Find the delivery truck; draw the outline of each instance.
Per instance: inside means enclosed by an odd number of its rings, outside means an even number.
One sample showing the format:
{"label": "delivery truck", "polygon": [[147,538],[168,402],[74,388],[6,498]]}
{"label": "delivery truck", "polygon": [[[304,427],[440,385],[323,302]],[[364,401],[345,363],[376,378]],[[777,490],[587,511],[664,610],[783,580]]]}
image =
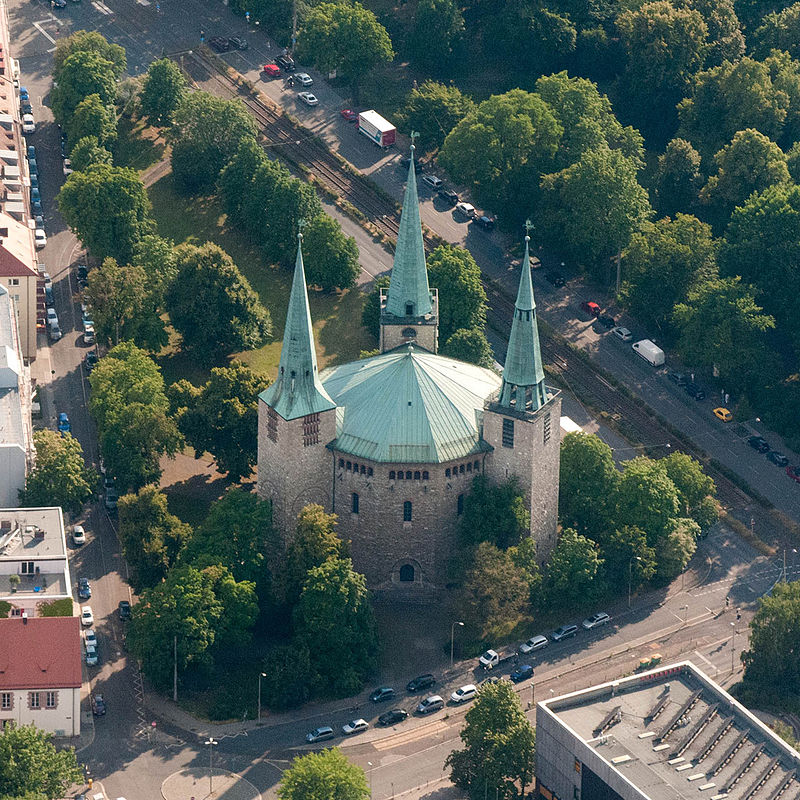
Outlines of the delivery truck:
{"label": "delivery truck", "polygon": [[359,113],[357,122],[359,131],[381,147],[386,148],[394,144],[396,139],[396,127],[389,122],[373,110],[370,110]]}
{"label": "delivery truck", "polygon": [[665,362],[665,352],[649,339],[644,339],[633,344],[632,347],[634,351],[654,367],[662,366]]}

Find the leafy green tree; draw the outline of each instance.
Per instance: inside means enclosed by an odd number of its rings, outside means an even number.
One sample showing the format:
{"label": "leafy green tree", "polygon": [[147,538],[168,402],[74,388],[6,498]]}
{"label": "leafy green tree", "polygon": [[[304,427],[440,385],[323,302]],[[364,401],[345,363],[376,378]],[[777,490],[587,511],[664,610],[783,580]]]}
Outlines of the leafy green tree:
{"label": "leafy green tree", "polygon": [[800,660],[795,656],[800,650],[800,582],[778,582],[770,594],[760,599],[758,608],[750,624],[749,649],[741,655],[745,667],[744,682],[755,687],[770,687],[784,693],[788,687],[797,687],[800,680]]}
{"label": "leafy green tree", "polygon": [[171,135],[174,143],[172,150],[172,168],[176,180],[187,192],[198,192],[210,189],[216,182],[220,172],[237,151],[241,142],[255,137],[257,132],[256,123],[239,99],[226,100],[204,92],[184,93],[173,112],[173,125]]}
{"label": "leafy green tree", "polygon": [[602,547],[605,574],[610,586],[620,594],[630,589],[636,591],[655,576],[657,564],[655,550],[647,544],[647,533],[634,526],[622,526],[621,528],[610,533]]}
{"label": "leafy green tree", "polygon": [[679,212],[688,212],[696,205],[703,180],[700,169],[701,163],[701,156],[686,139],[675,138],[668,143],[664,152],[658,158],[658,162],[653,182],[654,204],[659,213],[666,216],[673,216]]}
{"label": "leafy green tree", "polygon": [[164,690],[172,684],[174,647],[177,642],[177,661],[179,678],[183,678],[187,672],[203,675],[213,666],[215,655],[225,648],[242,647],[249,642],[251,630],[257,615],[257,604],[253,584],[246,581],[236,582],[227,568],[215,565],[199,570],[191,566],[177,566],[168,572],[163,582],[143,592],[139,602],[134,606],[127,639],[128,648],[142,663],[142,668],[150,681],[159,689]]}
{"label": "leafy green tree", "polygon": [[706,502],[709,498],[713,499],[716,493],[716,486],[714,480],[703,471],[702,465],[688,454],[676,452],[659,461],[676,487],[678,494],[680,516],[691,517],[704,529],[716,520],[718,513],[709,521],[707,517],[709,509]]}
{"label": "leafy green tree", "polygon": [[689,0],[688,6],[700,12],[708,28],[706,59],[706,66],[715,66],[726,60],[734,62],[740,59],[745,51],[745,40],[736,11],[733,0]]}
{"label": "leafy green tree", "polygon": [[374,288],[366,297],[362,311],[362,325],[372,334],[376,341],[380,338],[380,289],[388,288],[390,281],[388,274],[377,278],[374,283]]}
{"label": "leafy green tree", "polygon": [[524,797],[527,787],[532,783],[535,761],[535,732],[520,706],[519,699],[510,681],[482,684],[475,701],[466,715],[460,735],[464,748],[450,752],[444,765],[451,770],[450,780],[473,800],[484,798],[488,789],[491,796],[501,797],[505,800]]}
{"label": "leafy green tree", "polygon": [[583,604],[602,593],[601,578],[603,562],[595,542],[578,534],[573,528],[566,528],[562,533],[546,567],[542,590],[545,603],[552,608],[566,607]]}
{"label": "leafy green tree", "polygon": [[39,430],[34,433],[33,439],[36,453],[35,464],[28,474],[25,488],[19,491],[20,506],[37,507],[57,505],[74,514],[79,513],[92,496],[96,485],[96,474],[85,466],[83,451],[78,440],[69,435],[63,437],[53,430]]}
{"label": "leafy green tree", "polygon": [[542,581],[542,575],[537,556],[535,539],[530,535],[521,540],[519,544],[509,547],[506,552],[512,563],[523,572],[524,578],[527,583],[530,597],[529,601],[532,606],[538,605],[538,596]]}
{"label": "leafy green tree", "polygon": [[359,251],[354,238],[345,235],[339,222],[328,214],[322,213],[311,219],[303,229],[303,250],[308,284],[317,285],[324,291],[329,292],[337,288],[346,289],[354,286],[360,272]]}
{"label": "leafy green tree", "polygon": [[726,223],[734,207],[743,204],[753,192],[760,192],[772,185],[789,183],[790,178],[785,155],[775,143],[758,131],[751,128],[736,133],[732,141],[716,154],[714,158],[718,172],[711,176],[700,194],[700,199],[717,210],[722,222]]}
{"label": "leafy green tree", "polygon": [[90,271],[86,293],[86,299],[92,311],[98,340],[116,345],[123,340],[129,340],[152,351],[157,351],[167,344],[168,337],[155,300],[151,293],[151,284],[143,268],[136,266],[120,267],[113,258],[106,258],[101,266]]}
{"label": "leafy green tree", "polygon": [[666,332],[670,330],[673,310],[676,303],[685,300],[689,288],[703,281],[717,278],[716,254],[720,243],[713,237],[710,226],[699,221],[696,217],[678,213],[674,219],[663,218],[655,222],[646,222],[632,236],[623,256],[623,280],[621,299],[635,317],[650,327]]}
{"label": "leafy green tree", "polygon": [[484,367],[490,367],[495,363],[491,347],[483,330],[479,328],[462,328],[455,331],[447,340],[441,350],[442,355]]}
{"label": "leafy green tree", "polygon": [[391,40],[386,30],[378,21],[374,13],[357,2],[350,4],[324,2],[310,9],[298,34],[297,53],[301,61],[312,63],[323,73],[337,72],[350,83],[355,95],[362,79],[378,65],[389,63],[394,57]]}
{"label": "leafy green tree", "polygon": [[677,347],[686,363],[716,368],[725,386],[736,392],[746,387],[748,376],[742,374],[741,364],[763,365],[767,355],[763,337],[765,331],[775,327],[774,317],[762,313],[763,309],[756,304],[754,290],[737,277],[705,282],[689,292],[686,301],[675,306],[674,319],[680,335]]}
{"label": "leafy green tree", "polygon": [[665,581],[672,580],[684,570],[695,552],[697,539],[701,532],[700,527],[694,520],[686,518],[678,518],[673,521],[666,533],[655,543],[655,549],[658,567],[657,572],[658,577]]}
{"label": "leafy green tree", "polygon": [[596,541],[601,541],[612,522],[613,515],[612,500],[620,475],[614,463],[612,449],[596,435],[577,432],[567,434],[562,440],[560,462],[559,515],[562,526],[572,528]]}
{"label": "leafy green tree", "polygon": [[125,495],[119,499],[119,536],[126,561],[131,568],[131,583],[137,593],[161,583],[177,560],[179,552],[191,536],[191,527],[168,511],[166,495],[153,485],[142,487],[136,494]]}
{"label": "leafy green tree", "polygon": [[295,642],[276,644],[269,652],[264,661],[265,666],[262,689],[264,704],[273,710],[280,711],[294,708],[303,704],[310,698],[310,689],[307,678],[311,670],[310,653],[308,648]]}
{"label": "leafy green tree", "polygon": [[98,94],[91,94],[79,102],[74,111],[68,125],[68,141],[77,143],[86,136],[95,136],[103,147],[110,144],[117,138],[117,123],[116,112],[113,105],[108,105],[103,102]]}
{"label": "leafy green tree", "polygon": [[662,463],[646,457],[638,457],[625,463],[614,497],[616,508],[616,520],[630,526],[638,527],[646,533],[648,545],[653,546],[671,529],[673,520],[679,516],[679,499],[677,490]]}
{"label": "leafy green tree", "polygon": [[108,42],[103,35],[96,31],[79,30],[69,36],[58,39],[54,55],[53,77],[59,83],[62,79],[62,70],[68,57],[78,52],[91,52],[95,53],[112,64],[112,73],[115,79],[120,79],[127,69],[126,51],[122,46]]}
{"label": "leafy green tree", "polygon": [[[475,109],[475,102],[468,96],[464,94],[456,87],[428,80],[411,91],[402,110],[397,116],[398,129],[405,131],[417,131],[420,135],[417,142],[422,152],[429,152],[440,149],[446,137],[457,124]],[[438,48],[429,47],[430,37],[428,39],[427,51],[438,55]],[[453,0],[428,0],[433,3],[449,4]]]}
{"label": "leafy green tree", "polygon": [[236,351],[254,349],[264,343],[271,334],[271,318],[247,280],[240,272],[228,254],[215,244],[208,242],[199,247],[187,244],[180,245],[176,250],[177,277],[168,288],[166,295],[166,306],[173,325],[183,338],[183,346],[205,362]]}
{"label": "leafy green tree", "polygon": [[95,165],[112,166],[112,155],[109,150],[101,146],[96,136],[85,136],[76,142],[72,148],[70,154],[71,163],[73,170],[80,171],[85,171]]}
{"label": "leafy green tree", "polygon": [[160,459],[162,455],[175,456],[182,444],[182,439],[173,420],[168,416],[169,404],[164,391],[164,382],[159,368],[147,354],[131,342],[123,342],[110,350],[90,375],[91,393],[89,408],[97,427],[100,446],[107,468],[117,481],[118,487],[136,489],[158,480],[161,474]]}
{"label": "leafy green tree", "polygon": [[[450,68],[459,54],[465,29],[464,19],[460,6],[453,0],[418,0],[413,26],[408,46],[413,59],[418,66],[427,72],[439,73]],[[437,46],[431,46],[434,41]]]}
{"label": "leafy green tree", "polygon": [[377,667],[378,640],[376,626],[364,576],[354,572],[350,558],[329,558],[320,565],[308,571],[299,601],[294,611],[295,640],[309,649],[311,664],[310,681],[316,693],[334,697],[345,697],[358,692]]}
{"label": "leafy green tree", "polygon": [[482,282],[480,269],[469,251],[457,246],[446,244],[438,247],[427,257],[427,263],[430,285],[438,289],[440,306],[439,329],[441,339],[446,342],[454,332],[462,328],[483,328],[486,323],[487,298]]}
{"label": "leafy green tree", "polygon": [[282,800],[368,800],[371,794],[363,769],[350,762],[337,747],[303,755],[295,759],[291,767],[284,772],[278,790],[278,797]]}
{"label": "leafy green tree", "polygon": [[796,142],[786,154],[787,166],[792,180],[796,183],[800,180],[800,142]]}
{"label": "leafy green tree", "polygon": [[474,478],[469,492],[464,499],[464,506],[460,526],[460,535],[463,542],[470,547],[487,541],[505,551],[509,546],[518,544],[528,533],[530,525],[529,513],[525,507],[523,492],[514,478],[500,484],[491,483],[482,473]]}
{"label": "leafy green tree", "polygon": [[637,182],[637,165],[620,152],[604,145],[584,154],[580,161],[558,173],[542,177],[543,194],[537,229],[545,241],[561,248],[601,280],[610,282],[611,259],[619,255],[628,244],[631,236],[650,215],[651,211],[647,191]]}
{"label": "leafy green tree", "polygon": [[468,636],[476,642],[506,639],[524,619],[530,599],[530,584],[527,573],[513,562],[510,554],[499,549],[494,544],[484,541],[477,545],[472,555],[472,561],[464,576],[457,603],[460,617],[464,619]]}
{"label": "leafy green tree", "polygon": [[146,115],[152,124],[166,125],[171,122],[175,110],[185,94],[187,89],[186,80],[179,66],[172,59],[162,58],[151,63],[144,80],[140,98],[141,111]]}
{"label": "leafy green tree", "polygon": [[195,387],[185,379],[170,387],[170,395],[179,429],[199,460],[207,451],[213,455],[220,471],[227,472],[230,479],[236,481],[249,476],[257,461],[258,396],[268,385],[269,381],[242,363],[235,361],[230,366],[212,369],[209,381],[203,387]]}
{"label": "leafy green tree", "polygon": [[101,259],[111,256],[121,263],[129,263],[134,246],[139,239],[153,230],[153,223],[150,217],[151,205],[144,186],[137,172],[133,169],[97,164],[84,171],[72,172],[58,195],[58,206],[65,220],[84,245],[96,258]]}
{"label": "leafy green tree", "polygon": [[11,800],[15,798],[54,800],[64,796],[71,785],[81,781],[84,775],[77,762],[74,747],[57,749],[52,741],[53,735],[30,725],[11,725],[0,731],[0,793]]}
{"label": "leafy green tree", "polygon": [[249,198],[252,193],[256,175],[262,167],[279,168],[278,164],[270,161],[264,150],[253,137],[245,137],[240,141],[236,151],[221,171],[218,181],[219,194],[228,217],[237,225],[247,228]]}
{"label": "leafy green tree", "polygon": [[95,51],[78,50],[67,57],[56,75],[57,85],[51,89],[51,106],[56,119],[64,126],[69,126],[75,111],[81,102],[90,95],[97,94],[102,105],[112,105],[116,97],[116,80],[114,64]]}
{"label": "leafy green tree", "polygon": [[173,282],[177,275],[176,257],[172,240],[166,239],[154,234],[142,237],[135,245],[133,250],[132,263],[142,267],[147,277],[149,292],[156,305],[160,307],[163,303],[167,287]]}
{"label": "leafy green tree", "polygon": [[800,3],[795,3],[777,11],[772,11],[764,16],[759,27],[755,29],[752,36],[753,50],[755,54],[762,58],[768,56],[772,50],[779,50],[787,52],[794,58],[798,58],[800,54]]}

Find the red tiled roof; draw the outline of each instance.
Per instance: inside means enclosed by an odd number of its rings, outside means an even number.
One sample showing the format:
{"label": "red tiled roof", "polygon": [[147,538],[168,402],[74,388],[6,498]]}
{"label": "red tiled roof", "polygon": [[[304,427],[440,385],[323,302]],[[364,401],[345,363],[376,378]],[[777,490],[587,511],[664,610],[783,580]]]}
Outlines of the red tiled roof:
{"label": "red tiled roof", "polygon": [[82,678],[80,623],[78,617],[37,617],[24,621],[20,618],[0,619],[0,690],[74,688],[81,686]]}
{"label": "red tiled roof", "polygon": [[35,268],[32,264],[27,264],[9,251],[3,244],[0,244],[0,276],[5,277],[25,277],[34,276],[38,274]]}

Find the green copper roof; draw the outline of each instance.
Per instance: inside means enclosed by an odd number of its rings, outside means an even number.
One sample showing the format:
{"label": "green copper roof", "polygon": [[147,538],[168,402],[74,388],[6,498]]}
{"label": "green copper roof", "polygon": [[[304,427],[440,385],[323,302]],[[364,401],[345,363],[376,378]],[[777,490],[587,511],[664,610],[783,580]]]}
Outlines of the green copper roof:
{"label": "green copper roof", "polygon": [[302,235],[299,235],[296,263],[289,303],[277,379],[259,397],[287,421],[334,408],[335,404],[323,388],[318,372],[311,317],[308,299],[301,245]]}
{"label": "green copper roof", "polygon": [[518,410],[536,411],[547,402],[548,397],[544,382],[544,373],[541,355],[529,255],[529,236],[525,237],[525,253],[522,265],[520,281],[503,374],[502,388],[499,402],[501,406],[512,407]]}
{"label": "green copper roof", "polygon": [[484,401],[496,393],[500,385],[500,377],[490,370],[431,353],[410,343],[372,358],[326,369],[321,376],[324,388],[337,403],[337,439],[331,446],[355,456],[382,462],[442,463],[488,449],[480,436]]}
{"label": "green copper roof", "polygon": [[[414,146],[412,145],[408,176],[386,306],[385,311],[397,317],[414,316],[424,316],[433,311],[428,280],[416,182],[414,155]],[[414,308],[411,315],[406,314],[409,303]]]}

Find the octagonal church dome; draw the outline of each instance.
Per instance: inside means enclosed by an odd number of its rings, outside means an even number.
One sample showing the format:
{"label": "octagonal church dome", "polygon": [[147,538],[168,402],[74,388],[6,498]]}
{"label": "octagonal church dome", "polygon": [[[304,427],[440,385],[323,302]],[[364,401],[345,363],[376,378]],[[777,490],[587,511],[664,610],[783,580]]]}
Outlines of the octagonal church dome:
{"label": "octagonal church dome", "polygon": [[337,406],[337,439],[329,446],[357,457],[380,462],[403,463],[442,463],[486,450],[488,446],[481,439],[482,416],[486,400],[497,393],[501,385],[501,378],[491,370],[432,353],[410,344],[370,358],[326,369],[319,375],[325,390]]}

